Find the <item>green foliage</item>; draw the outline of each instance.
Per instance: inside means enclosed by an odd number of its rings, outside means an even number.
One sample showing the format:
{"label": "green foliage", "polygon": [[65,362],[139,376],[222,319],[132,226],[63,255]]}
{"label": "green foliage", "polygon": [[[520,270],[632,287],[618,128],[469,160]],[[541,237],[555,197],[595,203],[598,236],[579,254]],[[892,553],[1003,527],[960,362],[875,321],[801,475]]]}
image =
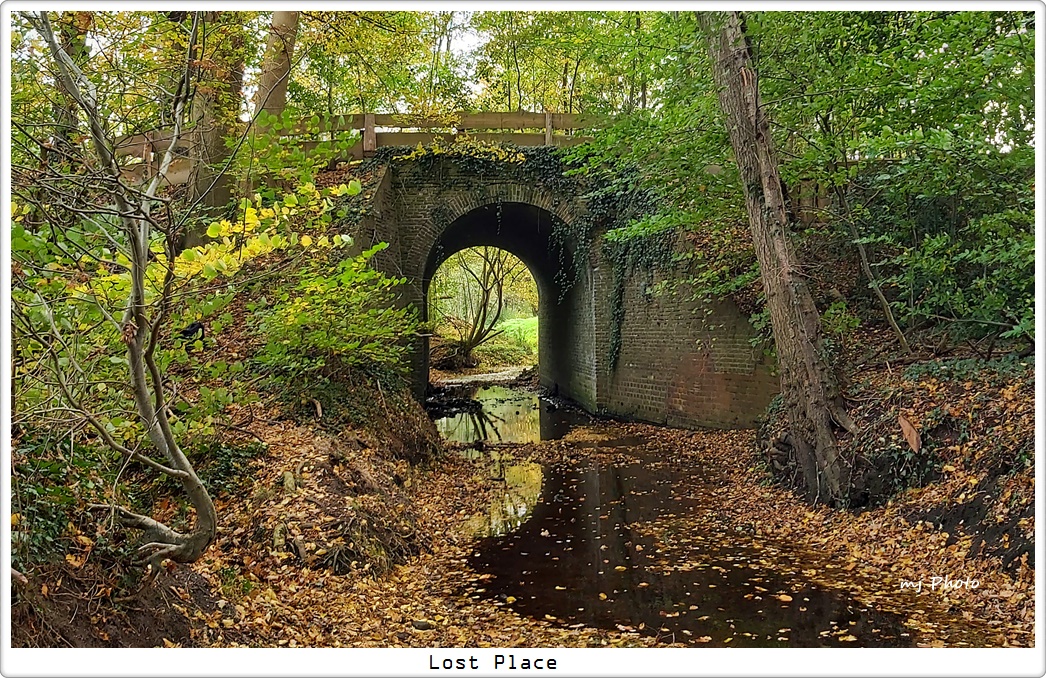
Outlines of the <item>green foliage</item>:
{"label": "green foliage", "polygon": [[[759,13],[748,23],[753,37],[767,52],[782,48],[789,57],[759,60],[764,100],[774,102],[772,117],[779,126],[779,144],[792,159],[781,167],[787,182],[813,178],[833,197],[838,186],[850,204],[851,214],[836,203],[828,214],[830,220],[853,219],[898,319],[907,328],[946,332],[958,341],[996,335],[1032,338],[1032,163],[1031,85],[1034,39],[1030,14],[1022,12],[915,12],[881,13]],[[836,237],[849,241],[845,228]]]}
{"label": "green foliage", "polygon": [[267,341],[257,359],[284,387],[304,392],[319,382],[342,375],[350,368],[400,370],[405,369],[403,358],[408,348],[406,341],[416,328],[417,322],[413,308],[396,308],[395,288],[405,281],[388,277],[370,267],[369,260],[388,245],[380,243],[357,256],[332,260],[319,258],[303,265],[294,282],[276,289],[271,307],[265,313],[257,330]]}
{"label": "green foliage", "polygon": [[[54,398],[73,399],[76,409],[94,413],[117,442],[136,448],[146,436],[129,392],[126,350],[118,323],[130,295],[130,253],[125,243],[111,236],[119,231],[109,214],[87,217],[60,230],[35,227],[27,222],[28,206],[13,202],[12,259],[21,273],[11,291],[14,308],[16,406],[21,416],[43,426],[69,427],[69,418],[49,406]],[[331,196],[356,192],[359,187],[341,186],[321,192],[309,183],[265,206],[261,195],[241,201],[236,219],[213,222],[208,229],[212,241],[183,251],[171,262],[158,235],[151,244],[152,258],[145,272],[145,301],[157,308],[161,304],[167,272],[178,303],[168,305],[168,319],[154,353],[158,367],[184,378],[224,378],[228,383],[220,389],[201,388],[196,403],[174,402],[173,432],[188,443],[212,436],[226,406],[232,402],[249,403],[243,384],[244,363],[210,359],[204,351],[211,338],[189,342],[176,340],[175,331],[195,321],[204,322],[213,338],[234,321],[227,308],[235,293],[209,287],[217,279],[235,280],[250,260],[277,251],[332,250],[349,242],[340,235],[312,237],[307,232],[330,221]],[[50,351],[50,334],[62,338],[60,353]],[[48,375],[61,370],[68,394]]]}
{"label": "green foliage", "polygon": [[944,381],[964,381],[982,376],[986,373],[993,375],[992,381],[1002,383],[1002,380],[1010,379],[1029,372],[1028,366],[1034,363],[1034,356],[1023,358],[1011,355],[992,360],[986,360],[977,358],[944,359],[911,364],[905,369],[904,378],[913,382],[926,377],[936,378]]}
{"label": "green foliage", "polygon": [[61,559],[76,532],[74,512],[85,503],[99,500],[104,490],[111,486],[119,466],[108,451],[92,445],[84,445],[76,437],[59,438],[33,431],[19,439],[12,450],[13,464],[11,477],[12,499],[12,560],[16,567],[26,568],[31,565]]}
{"label": "green foliage", "polygon": [[503,331],[504,336],[515,343],[528,349],[532,355],[536,355],[538,346],[538,333],[539,329],[537,316],[527,318],[516,318],[503,321],[497,328]]}
{"label": "green foliage", "polygon": [[18,519],[12,530],[12,553],[13,565],[25,569],[28,564],[44,562],[58,558],[64,550],[69,538],[68,515],[75,505],[75,499],[70,489],[65,484],[68,469],[60,462],[35,459],[15,470],[13,483],[15,500],[11,506]]}
{"label": "green foliage", "polygon": [[251,463],[267,451],[267,447],[264,443],[256,442],[240,445],[232,445],[222,442],[213,441],[192,453],[194,458],[199,461],[198,472],[205,485],[213,491],[233,494],[250,485],[253,480],[250,470]]}
{"label": "green foliage", "polygon": [[845,301],[841,300],[832,303],[822,314],[821,319],[823,328],[826,334],[841,343],[845,343],[845,339],[860,325],[860,319],[847,305]]}
{"label": "green foliage", "polygon": [[427,113],[470,109],[470,90],[465,81],[467,57],[447,48],[450,43],[459,44],[464,21],[460,12],[362,11],[310,11],[301,13],[296,51],[309,57],[295,64],[289,85],[288,108],[305,115],[383,111],[408,111]]}
{"label": "green foliage", "polygon": [[950,132],[935,130],[925,136],[917,130],[910,135],[884,135],[866,146],[868,154],[901,156],[860,179],[868,188],[858,195],[872,198],[856,202],[862,232],[888,256],[880,264],[884,287],[893,294],[892,304],[899,318],[914,327],[939,327],[958,340],[975,339],[991,335],[1034,338],[1034,194],[1031,186],[1033,155],[1028,148],[1001,153],[989,144],[960,139]]}
{"label": "green foliage", "polygon": [[[285,181],[287,185],[301,185],[313,183],[317,173],[327,168],[335,160],[344,156],[360,138],[356,130],[336,131],[322,129],[319,116],[304,117],[296,110],[284,110],[279,116],[262,110],[254,121],[256,130],[247,141],[247,152],[236,155],[235,171],[238,175],[269,187]],[[345,124],[344,116],[332,118],[336,128]],[[232,148],[239,143],[239,139],[229,138],[226,143]]]}
{"label": "green foliage", "polygon": [[[433,347],[433,365],[440,369],[454,369],[475,366],[477,361],[489,364],[518,364],[527,360],[530,353],[525,341],[512,341],[505,337],[504,321],[538,313],[538,289],[524,262],[507,251],[494,247],[484,246],[464,249],[455,253],[439,266],[428,286],[428,311],[433,330],[444,339]],[[474,357],[473,351],[481,346],[486,348]]]}
{"label": "green foliage", "polygon": [[517,147],[511,145],[480,140],[465,135],[454,139],[450,142],[438,136],[429,144],[420,143],[410,152],[394,156],[393,161],[416,161],[421,168],[429,170],[439,158],[451,158],[464,169],[481,175],[489,171],[501,171],[504,164],[520,164],[526,160],[525,154]]}
{"label": "green foliage", "polygon": [[513,366],[534,364],[538,357],[538,317],[505,320],[497,325],[496,330],[500,333],[476,348],[472,353],[482,366],[499,366],[506,365]]}
{"label": "green foliage", "polygon": [[251,579],[240,574],[239,569],[234,567],[222,567],[218,573],[220,581],[220,589],[223,596],[234,601],[244,596],[248,596],[258,585]]}
{"label": "green foliage", "polygon": [[559,112],[605,112],[634,111],[653,104],[653,64],[665,54],[657,48],[664,25],[658,12],[586,12],[578,11],[512,12],[474,12],[470,18],[471,25],[482,39],[470,56],[473,63],[472,78],[484,86],[476,96],[476,105],[485,110],[543,110]]}
{"label": "green foliage", "polygon": [[[1034,33],[1028,12],[745,12],[763,102],[770,116],[782,173],[794,212],[820,193],[823,203],[810,227],[829,243],[853,244],[847,221],[857,228],[896,315],[905,327],[948,332],[953,339],[1033,337],[1032,91]],[[655,51],[647,68],[657,93],[657,116],[636,112],[593,134],[596,140],[571,152],[587,176],[628,177],[654,196],[651,212],[611,237],[620,240],[645,237],[655,224],[668,227],[694,245],[684,249],[692,287],[699,300],[730,295],[758,324],[762,298],[745,223],[743,196],[716,101],[707,49],[690,13],[658,13],[643,25],[654,26],[665,52]],[[833,281],[813,279],[813,287],[833,285]]]}

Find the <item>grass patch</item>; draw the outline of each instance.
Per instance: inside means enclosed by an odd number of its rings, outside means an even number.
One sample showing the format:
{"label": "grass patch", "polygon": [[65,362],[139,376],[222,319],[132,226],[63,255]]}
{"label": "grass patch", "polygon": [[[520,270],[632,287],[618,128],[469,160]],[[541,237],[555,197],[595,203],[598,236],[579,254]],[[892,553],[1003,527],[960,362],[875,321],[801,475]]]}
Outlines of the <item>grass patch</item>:
{"label": "grass patch", "polygon": [[532,364],[537,361],[538,347],[538,317],[509,319],[498,324],[497,329],[502,332],[475,349],[472,354],[484,365],[491,366]]}

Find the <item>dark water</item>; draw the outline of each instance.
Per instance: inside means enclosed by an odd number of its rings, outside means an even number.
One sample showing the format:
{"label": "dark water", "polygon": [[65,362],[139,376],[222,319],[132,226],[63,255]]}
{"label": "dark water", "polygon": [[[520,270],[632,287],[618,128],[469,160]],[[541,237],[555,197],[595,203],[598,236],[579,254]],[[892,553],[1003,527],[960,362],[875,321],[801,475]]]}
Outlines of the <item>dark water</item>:
{"label": "dark water", "polygon": [[[656,541],[641,529],[652,522],[694,516],[714,508],[675,493],[681,471],[651,462],[608,467],[555,465],[540,469],[540,489],[534,490],[534,467],[520,469],[524,483],[506,483],[503,511],[493,510],[485,531],[492,536],[481,540],[469,563],[477,572],[491,574],[470,594],[501,599],[519,613],[541,619],[553,618],[566,625],[580,624],[656,635],[665,640],[703,646],[911,646],[911,640],[900,616],[866,609],[845,596],[803,581],[800,564],[791,562],[787,554],[742,535],[702,533],[698,522],[683,521],[689,529]],[[701,480],[695,470],[686,483]]]}
{"label": "dark water", "polygon": [[[717,478],[709,470],[671,463],[671,450],[656,451],[641,437],[622,436],[570,443],[575,448],[609,448],[635,456],[635,462],[614,465],[591,462],[583,465],[521,463],[496,450],[461,452],[481,460],[502,488],[487,514],[473,517],[470,528],[480,538],[469,564],[482,577],[467,594],[501,601],[521,614],[566,625],[580,625],[634,632],[697,646],[818,647],[910,646],[913,640],[899,615],[868,609],[843,594],[814,585],[803,573],[802,557],[784,545],[762,542],[743,532],[731,533],[713,518],[718,508],[710,498]],[[465,395],[481,401],[485,411],[436,420],[445,438],[468,443],[477,440],[524,443],[563,437],[578,417],[549,409],[537,395],[489,385]]]}
{"label": "dark water", "polygon": [[502,443],[527,443],[560,438],[568,432],[571,426],[582,420],[575,411],[564,409],[556,403],[540,398],[536,393],[522,391],[496,385],[482,386],[462,385],[453,390],[453,396],[473,399],[483,404],[480,412],[460,412],[452,416],[436,419],[435,423],[442,436],[448,441],[470,443],[479,441]]}

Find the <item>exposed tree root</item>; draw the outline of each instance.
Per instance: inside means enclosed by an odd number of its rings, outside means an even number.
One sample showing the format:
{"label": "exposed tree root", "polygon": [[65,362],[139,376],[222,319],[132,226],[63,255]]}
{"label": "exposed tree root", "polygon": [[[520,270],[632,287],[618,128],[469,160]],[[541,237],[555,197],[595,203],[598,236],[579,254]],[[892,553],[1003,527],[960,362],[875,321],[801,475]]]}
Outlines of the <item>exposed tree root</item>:
{"label": "exposed tree root", "polygon": [[194,562],[210,542],[205,532],[180,533],[150,517],[135,513],[119,506],[103,504],[92,504],[87,507],[91,510],[105,509],[115,513],[123,527],[144,530],[143,540],[147,542],[137,548],[139,559],[135,563],[140,565],[149,564],[150,568],[149,581],[154,578],[162,566],[162,562],[167,559],[180,563]]}

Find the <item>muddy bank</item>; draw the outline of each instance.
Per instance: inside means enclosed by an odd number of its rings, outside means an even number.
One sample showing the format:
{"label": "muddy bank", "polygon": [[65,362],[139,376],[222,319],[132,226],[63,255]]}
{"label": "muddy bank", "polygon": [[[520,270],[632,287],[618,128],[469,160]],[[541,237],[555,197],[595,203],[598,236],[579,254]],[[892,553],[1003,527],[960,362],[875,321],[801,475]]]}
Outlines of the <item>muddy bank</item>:
{"label": "muddy bank", "polygon": [[[217,449],[221,477],[212,474],[213,461],[201,461],[200,473],[213,494],[219,520],[217,538],[198,563],[168,567],[151,585],[140,588],[144,567],[132,563],[137,534],[110,530],[106,524],[81,515],[72,552],[62,561],[26,568],[28,584],[13,586],[13,645],[17,647],[141,647],[279,643],[272,635],[270,612],[254,614],[272,600],[272,581],[294,582],[304,576],[321,592],[329,579],[377,578],[429,548],[429,534],[419,526],[418,511],[406,492],[419,475],[438,458],[442,445],[432,422],[406,389],[357,375],[352,382],[318,392],[314,400],[289,406],[232,408],[232,419],[251,421]],[[143,477],[143,484],[154,496],[152,516],[179,525],[177,489]],[[295,586],[277,600],[296,612],[303,633],[311,627],[316,610],[300,607]],[[241,447],[252,449],[251,457],[234,455]]]}
{"label": "muddy bank", "polygon": [[[923,523],[949,535],[948,543],[970,557],[995,559],[1011,576],[1034,565],[1034,358],[1010,358],[988,362],[972,358],[921,362],[891,369],[887,366],[857,374],[847,396],[855,404],[850,410],[858,431],[856,435],[844,435],[840,441],[844,458],[852,459],[851,510],[860,511],[887,505],[909,524]],[[783,430],[782,412],[772,408],[767,423],[759,433],[763,463],[780,485],[802,491],[802,476]]]}

